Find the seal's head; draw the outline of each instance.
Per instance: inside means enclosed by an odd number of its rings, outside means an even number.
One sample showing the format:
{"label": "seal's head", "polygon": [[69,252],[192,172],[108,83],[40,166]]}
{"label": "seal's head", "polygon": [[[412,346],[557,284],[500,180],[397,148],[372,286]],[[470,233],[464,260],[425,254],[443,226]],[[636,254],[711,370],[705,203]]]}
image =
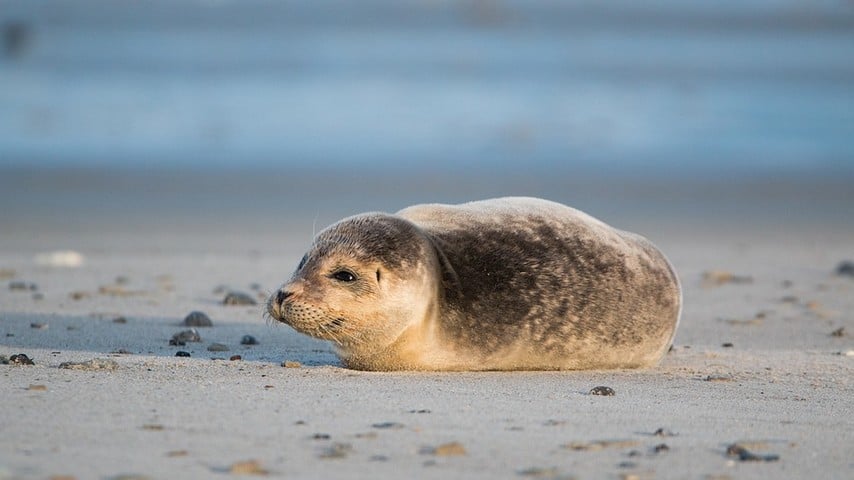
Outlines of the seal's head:
{"label": "seal's head", "polygon": [[409,221],[388,214],[364,214],[342,220],[319,233],[289,281],[270,297],[267,304],[268,314],[273,318],[311,336],[336,342],[346,363],[356,367],[391,350],[399,351],[407,330],[423,328],[435,314],[439,283],[435,279],[437,260],[431,242],[421,230]]}

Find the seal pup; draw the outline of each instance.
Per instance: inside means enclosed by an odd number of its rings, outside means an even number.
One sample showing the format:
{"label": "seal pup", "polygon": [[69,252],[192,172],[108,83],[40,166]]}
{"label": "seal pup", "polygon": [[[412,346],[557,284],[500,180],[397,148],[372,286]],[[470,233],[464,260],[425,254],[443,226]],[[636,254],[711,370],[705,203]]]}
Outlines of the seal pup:
{"label": "seal pup", "polygon": [[615,229],[577,209],[536,198],[508,197],[455,205],[429,204],[412,206],[394,214],[368,213],[343,219],[319,233],[291,277],[267,302],[267,315],[303,333],[335,343],[344,366],[364,370],[562,370],[636,368],[655,365],[670,346],[681,314],[681,287],[675,271],[663,254],[644,237]]}

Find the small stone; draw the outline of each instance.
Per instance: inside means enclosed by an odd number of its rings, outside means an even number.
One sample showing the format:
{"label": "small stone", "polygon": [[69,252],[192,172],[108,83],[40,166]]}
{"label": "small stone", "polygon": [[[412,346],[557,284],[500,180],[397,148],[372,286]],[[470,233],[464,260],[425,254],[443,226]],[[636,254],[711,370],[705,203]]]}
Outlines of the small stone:
{"label": "small stone", "polygon": [[727,456],[738,457],[738,461],[761,461],[770,462],[779,460],[779,456],[774,454],[764,455],[758,455],[749,451],[743,446],[736,443],[728,446],[726,452]]}
{"label": "small stone", "polygon": [[119,316],[112,319],[112,322],[118,324],[127,324],[128,321],[126,317],[122,316]]}
{"label": "small stone", "polygon": [[418,409],[414,410],[410,410],[409,413],[420,414],[427,414],[432,413],[431,410],[427,409]]}
{"label": "small stone", "polygon": [[189,329],[177,333],[169,340],[169,345],[176,346],[184,346],[188,342],[201,342],[201,337],[195,329]]}
{"label": "small stone", "polygon": [[35,323],[31,323],[30,327],[34,329],[41,330],[46,330],[50,327],[47,323],[43,323],[33,322]]}
{"label": "small stone", "polygon": [[270,473],[261,466],[260,462],[256,460],[249,460],[234,463],[229,468],[229,473],[236,475],[267,475]]}
{"label": "small stone", "polygon": [[331,435],[324,433],[316,433],[310,437],[314,440],[327,440],[331,439]]}
{"label": "small stone", "polygon": [[457,442],[452,442],[440,445],[432,449],[429,453],[436,456],[462,456],[467,455],[467,451],[461,443]]}
{"label": "small stone", "polygon": [[732,348],[734,346],[733,343],[729,342],[726,342],[722,344],[722,347],[727,348]]}
{"label": "small stone", "polygon": [[730,283],[737,284],[741,284],[752,283],[753,279],[752,277],[744,275],[737,275],[730,272],[710,270],[712,271],[707,271],[702,274],[702,285],[705,287],[719,286]]}
{"label": "small stone", "polygon": [[36,291],[38,288],[36,284],[34,283],[22,281],[13,281],[9,283],[9,290],[14,291]]}
{"label": "small stone", "polygon": [[541,477],[550,478],[555,478],[558,474],[558,469],[555,467],[542,468],[540,467],[533,467],[521,470],[516,473],[521,476],[543,478]]}
{"label": "small stone", "polygon": [[203,312],[199,311],[192,311],[184,318],[183,325],[190,327],[212,327],[213,325],[211,320],[208,315]]}
{"label": "small stone", "polygon": [[34,365],[33,360],[29,358],[26,354],[15,354],[10,356],[7,363],[14,365]]}
{"label": "small stone", "polygon": [[671,437],[676,435],[672,432],[663,428],[659,428],[654,432],[652,434],[653,436],[666,437]]}
{"label": "small stone", "polygon": [[64,369],[94,371],[99,370],[105,370],[110,371],[118,369],[119,367],[118,363],[113,360],[107,359],[96,359],[80,362],[63,362],[58,367]]}
{"label": "small stone", "polygon": [[830,333],[830,336],[837,337],[844,337],[846,334],[844,327],[840,327]]}
{"label": "small stone", "polygon": [[669,446],[663,443],[655,446],[652,448],[653,453],[657,454],[668,451],[670,450]]}
{"label": "small stone", "polygon": [[597,386],[590,390],[589,393],[590,395],[607,396],[614,396],[615,392],[612,388],[605,386]]}
{"label": "small stone", "polygon": [[728,382],[732,381],[732,377],[727,375],[709,375],[703,378],[703,380],[709,382]]}
{"label": "small stone", "polygon": [[297,361],[284,361],[282,364],[283,367],[288,368],[299,368],[301,367],[301,363]]}
{"label": "small stone", "polygon": [[836,275],[842,276],[846,276],[854,278],[854,262],[850,261],[841,261],[837,266],[835,271]]}
{"label": "small stone", "polygon": [[240,343],[242,345],[256,345],[259,343],[256,338],[251,335],[245,335],[241,338]]}
{"label": "small stone", "polygon": [[175,355],[177,357],[191,357],[191,355],[189,352],[183,351],[177,351]]}
{"label": "small stone", "polygon": [[345,443],[334,443],[322,451],[319,458],[326,459],[337,459],[344,458],[353,451],[352,445]]}
{"label": "small stone", "polygon": [[405,427],[403,424],[396,422],[383,422],[381,423],[377,423],[372,425],[373,428],[380,429],[402,429]]}
{"label": "small stone", "polygon": [[233,355],[228,359],[231,361],[238,361],[242,360],[242,356],[240,355]]}
{"label": "small stone", "polygon": [[207,348],[208,351],[216,352],[229,351],[229,347],[227,345],[220,343],[211,343]]}
{"label": "small stone", "polygon": [[46,385],[38,384],[30,384],[27,388],[28,391],[47,391],[47,387]]}
{"label": "small stone", "polygon": [[257,303],[252,296],[245,293],[239,292],[229,292],[223,300],[223,305],[256,305]]}
{"label": "small stone", "polygon": [[88,298],[92,295],[90,293],[82,291],[74,291],[69,294],[69,297],[73,300],[78,301],[87,298]]}

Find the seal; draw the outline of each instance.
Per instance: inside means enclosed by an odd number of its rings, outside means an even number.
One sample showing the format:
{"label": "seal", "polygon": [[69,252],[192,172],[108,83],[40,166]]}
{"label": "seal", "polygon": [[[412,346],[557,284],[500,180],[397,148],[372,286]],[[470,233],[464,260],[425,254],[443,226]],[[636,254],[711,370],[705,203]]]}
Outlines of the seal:
{"label": "seal", "polygon": [[682,297],[678,276],[664,255],[644,237],[616,229],[576,209],[546,200],[520,197],[507,197],[455,205],[429,204],[412,206],[394,214],[368,213],[343,219],[319,233],[291,277],[267,302],[267,315],[305,334],[334,342],[344,366],[364,370],[567,370],[633,368],[654,366],[670,347],[681,313]]}

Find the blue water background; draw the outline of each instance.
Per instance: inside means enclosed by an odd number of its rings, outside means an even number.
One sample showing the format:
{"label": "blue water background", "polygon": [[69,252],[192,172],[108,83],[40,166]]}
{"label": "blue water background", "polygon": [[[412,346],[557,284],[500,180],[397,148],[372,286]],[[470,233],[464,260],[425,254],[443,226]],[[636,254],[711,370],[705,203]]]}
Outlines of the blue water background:
{"label": "blue water background", "polygon": [[712,175],[782,172],[839,176],[854,174],[854,5],[850,2],[758,1],[689,2],[667,1],[570,2],[474,1],[154,1],[150,2],[7,0],[0,2],[4,47],[0,60],[0,166],[55,167],[315,168],[343,172],[378,170],[442,172],[477,171],[530,172],[578,171],[609,174]]}

